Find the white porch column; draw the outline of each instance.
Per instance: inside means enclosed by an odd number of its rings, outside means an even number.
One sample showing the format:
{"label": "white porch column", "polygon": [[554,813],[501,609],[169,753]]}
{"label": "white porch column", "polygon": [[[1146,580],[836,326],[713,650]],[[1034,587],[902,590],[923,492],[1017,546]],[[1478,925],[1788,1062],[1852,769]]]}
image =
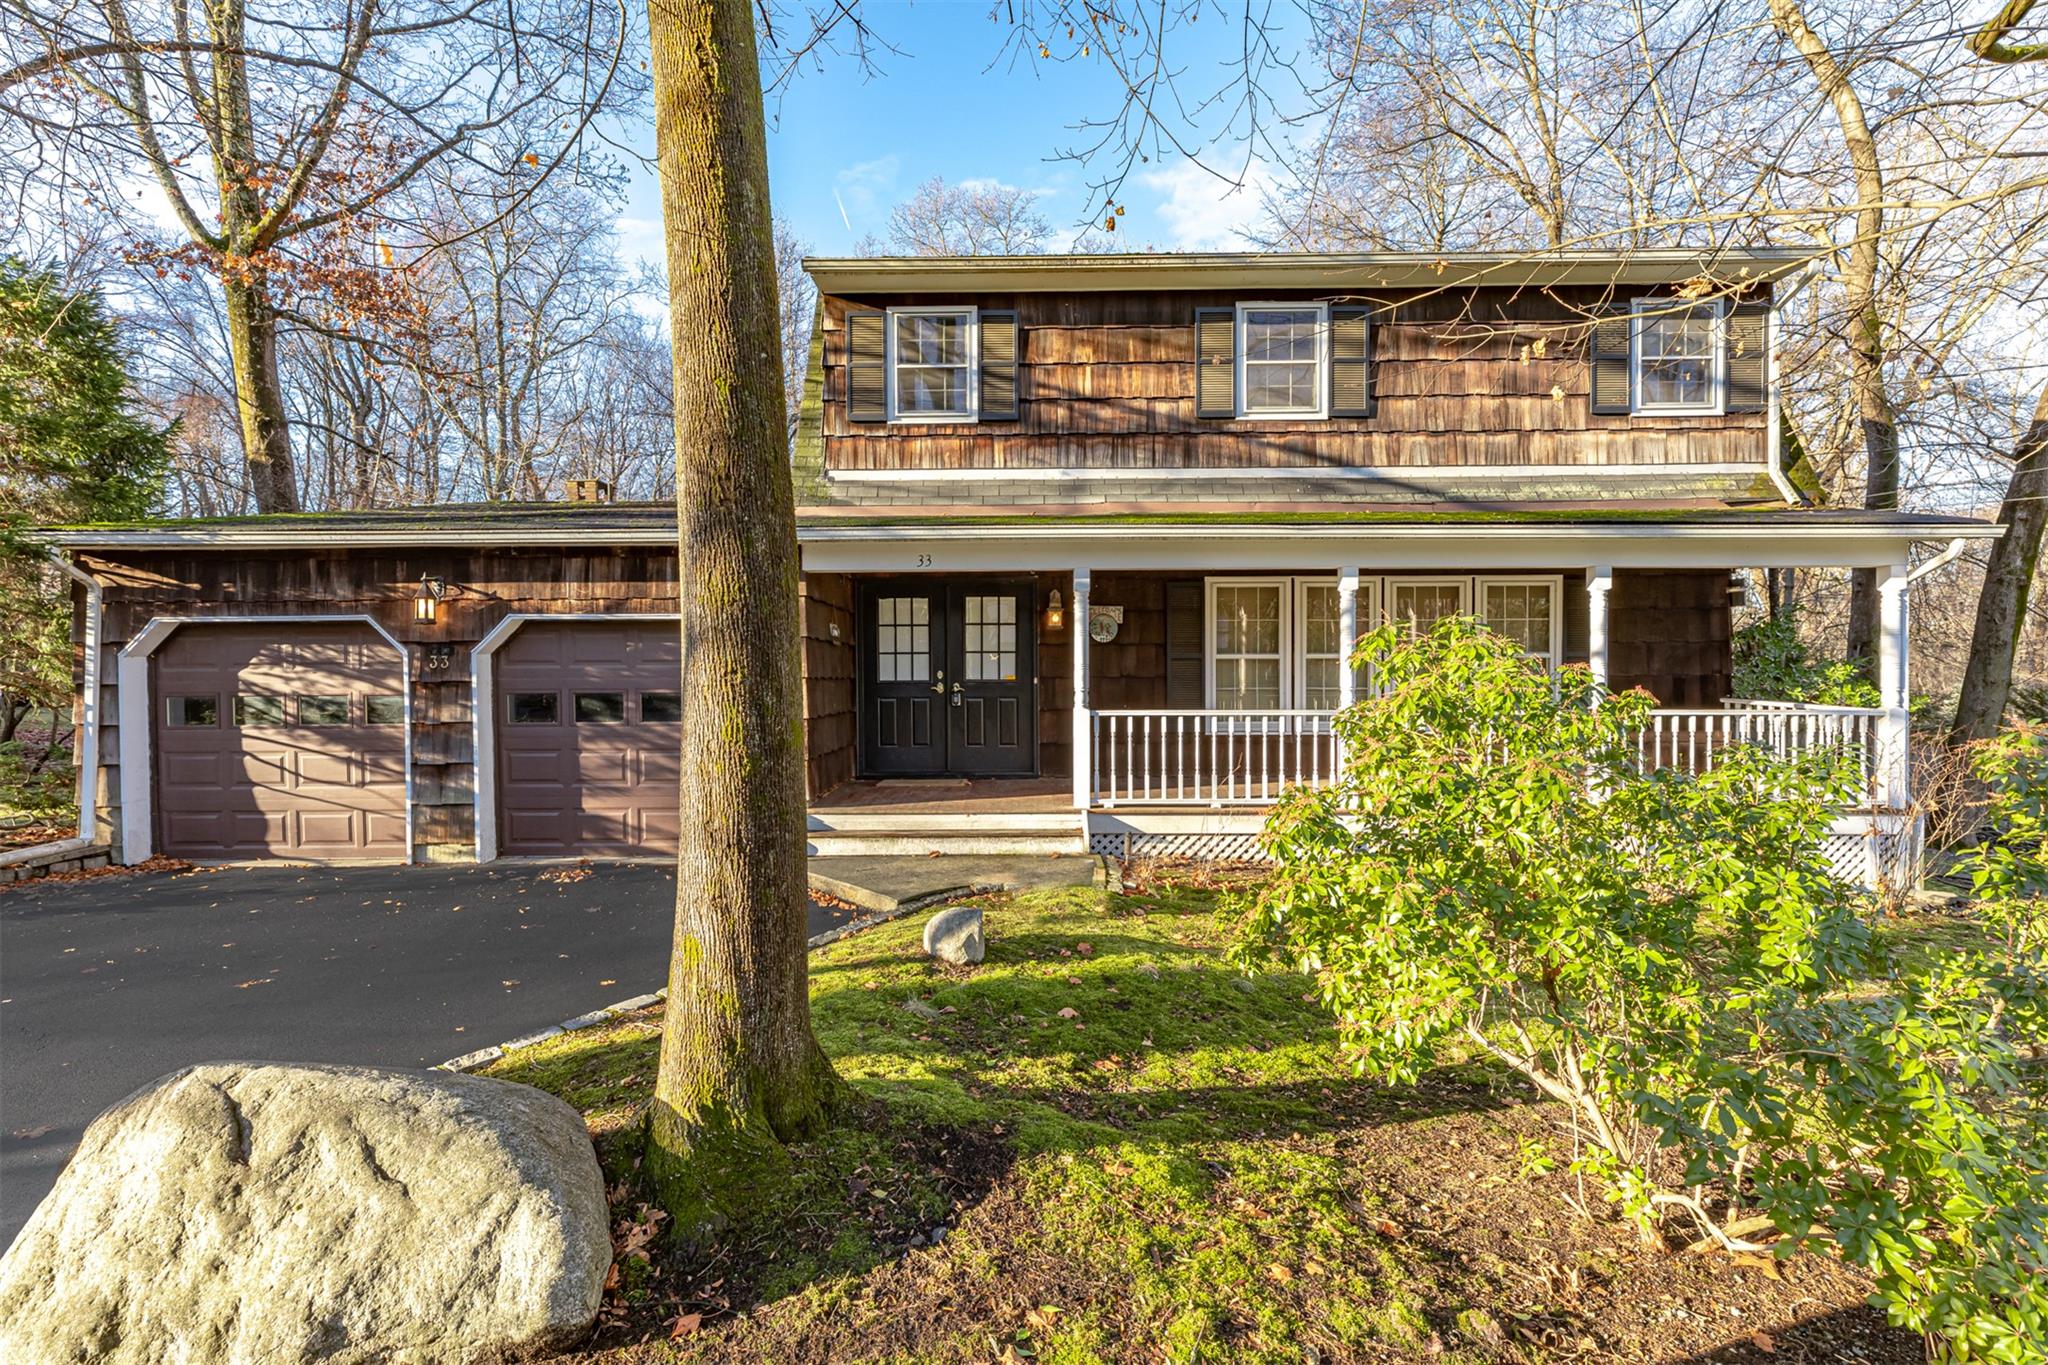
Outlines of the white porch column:
{"label": "white porch column", "polygon": [[1608,597],[1613,583],[1613,568],[1607,564],[1590,567],[1587,574],[1589,667],[1602,693],[1609,688],[1609,634]]}
{"label": "white porch column", "polygon": [[1878,571],[1880,600],[1878,676],[1881,705],[1885,713],[1879,725],[1875,798],[1880,808],[1903,809],[1910,804],[1909,684],[1908,667],[1909,623],[1909,566],[1900,563]]}
{"label": "white porch column", "polygon": [[1340,639],[1342,655],[1339,677],[1339,709],[1347,709],[1357,700],[1356,674],[1351,659],[1359,636],[1357,606],[1360,571],[1356,566],[1339,569],[1337,583]]}
{"label": "white porch column", "polygon": [[1091,570],[1077,567],[1073,572],[1070,633],[1072,642],[1072,788],[1075,807],[1083,812],[1090,807],[1092,795],[1092,722],[1089,693]]}

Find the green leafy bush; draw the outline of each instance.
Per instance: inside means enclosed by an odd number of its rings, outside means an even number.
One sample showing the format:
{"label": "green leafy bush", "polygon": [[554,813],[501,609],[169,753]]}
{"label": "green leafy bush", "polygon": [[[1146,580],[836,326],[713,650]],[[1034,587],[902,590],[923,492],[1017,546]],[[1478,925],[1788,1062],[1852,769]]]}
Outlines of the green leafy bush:
{"label": "green leafy bush", "polygon": [[1333,787],[1292,792],[1266,827],[1277,870],[1249,909],[1242,952],[1248,964],[1277,959],[1311,974],[1361,1072],[1399,1081],[1418,1077],[1448,1039],[1482,1049],[1562,1105],[1580,1172],[1649,1237],[1674,1210],[1723,1247],[1744,1248],[1773,1230],[1782,1255],[1819,1240],[1870,1271],[1893,1319],[1934,1335],[1955,1358],[2040,1362],[2048,1335],[2048,1166],[2019,1048],[2043,1036],[2039,964],[2001,954],[1958,955],[1914,976],[1885,961],[1859,913],[1858,893],[1834,878],[1823,852],[1832,807],[1852,790],[1853,775],[1823,755],[1787,763],[1750,749],[1725,750],[1710,773],[1637,772],[1630,743],[1653,705],[1644,693],[1603,696],[1582,668],[1555,678],[1474,621],[1450,620],[1417,641],[1383,629],[1360,646],[1388,690],[1337,717],[1345,758]]}
{"label": "green leafy bush", "polygon": [[1762,619],[1735,630],[1732,640],[1733,659],[1732,688],[1736,697],[1853,706],[1877,706],[1882,701],[1878,690],[1861,672],[1855,662],[1816,660],[1800,635],[1796,611],[1788,609],[1778,616]]}
{"label": "green leafy bush", "polygon": [[77,775],[70,761],[69,751],[62,749],[49,755],[39,769],[20,740],[0,743],[0,818],[44,821],[68,819],[76,815]]}
{"label": "green leafy bush", "polygon": [[1987,836],[1958,860],[1958,870],[1969,877],[1978,911],[1999,931],[2010,951],[2037,959],[2048,952],[2048,743],[2041,730],[2029,727],[2007,732],[1973,748],[1972,768],[1986,790]]}

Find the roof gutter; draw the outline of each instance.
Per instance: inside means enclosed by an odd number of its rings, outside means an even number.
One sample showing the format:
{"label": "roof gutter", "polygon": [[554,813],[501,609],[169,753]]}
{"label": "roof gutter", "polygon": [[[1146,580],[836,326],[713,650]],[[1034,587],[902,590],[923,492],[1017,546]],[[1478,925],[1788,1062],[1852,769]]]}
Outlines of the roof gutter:
{"label": "roof gutter", "polygon": [[78,808],[78,837],[88,844],[97,842],[97,799],[99,763],[99,709],[103,596],[100,584],[53,546],[47,550],[48,557],[69,579],[85,588],[85,634],[80,726],[76,749],[78,768],[77,798]]}
{"label": "roof gutter", "polygon": [[[1398,539],[1598,537],[1743,540],[1761,534],[1832,539],[1892,538],[1912,542],[1954,538],[1992,539],[2004,532],[1996,523],[1832,523],[1778,527],[1754,520],[1728,523],[1631,521],[1591,522],[1563,519],[1517,523],[1492,521],[1399,523],[1373,520],[1292,521],[1229,524],[1213,520],[1182,522],[1171,521],[1003,519],[999,516],[942,521],[871,521],[846,524],[798,524],[798,541],[1000,539],[1181,538],[1247,540],[1373,536]],[[412,548],[441,550],[494,547],[673,546],[673,528],[583,528],[542,532],[529,528],[472,531],[234,528],[44,532],[53,544],[77,550],[221,549],[302,551],[326,548]]]}

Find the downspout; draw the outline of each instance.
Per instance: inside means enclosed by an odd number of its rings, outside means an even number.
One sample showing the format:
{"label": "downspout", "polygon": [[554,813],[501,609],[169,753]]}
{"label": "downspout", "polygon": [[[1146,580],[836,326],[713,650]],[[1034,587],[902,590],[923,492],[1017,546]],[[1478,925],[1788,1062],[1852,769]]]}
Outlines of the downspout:
{"label": "downspout", "polygon": [[86,599],[82,708],[77,749],[78,763],[78,837],[89,843],[96,842],[97,826],[96,806],[99,766],[99,724],[102,618],[103,602],[101,585],[60,550],[48,549],[49,559],[73,581],[84,587]]}
{"label": "downspout", "polygon": [[1967,543],[1962,537],[1951,540],[1946,548],[1936,556],[1911,571],[1905,578],[1905,583],[1909,585],[1936,570],[1954,561],[1964,553]]}
{"label": "downspout", "polygon": [[1796,272],[1784,294],[1773,301],[1770,317],[1770,331],[1766,346],[1768,405],[1767,460],[1766,473],[1787,504],[1794,506],[1804,505],[1806,500],[1789,480],[1783,470],[1781,396],[1777,327],[1779,313],[1792,298],[1818,275],[1823,262],[1817,258]]}

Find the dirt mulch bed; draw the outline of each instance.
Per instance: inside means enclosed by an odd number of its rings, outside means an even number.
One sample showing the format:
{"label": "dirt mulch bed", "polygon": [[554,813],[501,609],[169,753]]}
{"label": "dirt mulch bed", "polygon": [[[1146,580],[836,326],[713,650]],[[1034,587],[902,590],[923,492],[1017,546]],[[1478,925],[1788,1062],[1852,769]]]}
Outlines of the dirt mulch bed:
{"label": "dirt mulch bed", "polygon": [[73,838],[77,833],[75,822],[38,822],[0,828],[0,853]]}
{"label": "dirt mulch bed", "polygon": [[[1334,1100],[1334,1126],[1313,1136],[1273,1138],[1277,1145],[1345,1158],[1357,1173],[1348,1209],[1370,1221],[1383,1263],[1396,1264],[1423,1306],[1410,1344],[1376,1343],[1367,1351],[1328,1341],[1303,1343],[1300,1359],[1316,1362],[1587,1362],[1591,1365],[1821,1364],[1924,1365],[1921,1338],[1888,1326],[1860,1275],[1821,1253],[1788,1259],[1645,1249],[1633,1230],[1610,1218],[1586,1219],[1567,1206],[1578,1185],[1562,1172],[1531,1178],[1517,1171],[1517,1134],[1550,1138],[1550,1106],[1500,1102],[1485,1086],[1426,1081],[1418,1110],[1460,1098],[1468,1110],[1423,1126],[1388,1122],[1387,1093],[1365,1085]],[[936,1227],[878,1197],[864,1221],[889,1258],[825,1291],[763,1303],[748,1275],[748,1248],[723,1247],[709,1263],[677,1264],[654,1234],[652,1272],[638,1307],[612,1292],[591,1344],[563,1359],[575,1365],[645,1365],[680,1360],[718,1365],[896,1360],[1022,1364],[1033,1359],[1031,1340],[1065,1318],[1088,1317],[1123,1326],[1122,1346],[1103,1358],[1138,1365],[1183,1358],[1161,1349],[1169,1325],[1139,1315],[1125,1286],[1059,1251],[1040,1200],[1025,1190],[1000,1132],[928,1129],[899,1158],[944,1175],[952,1210]],[[1313,1263],[1258,1290],[1265,1299],[1292,1299],[1305,1319],[1324,1290]],[[1249,1305],[1200,1359],[1231,1360],[1257,1330]],[[614,1190],[623,1238],[646,1210],[620,1186]],[[1217,1217],[1241,1216],[1249,1192],[1221,1184]],[[847,1230],[844,1221],[818,1224],[807,1234],[821,1245]],[[1688,1232],[1672,1225],[1675,1246]]]}

